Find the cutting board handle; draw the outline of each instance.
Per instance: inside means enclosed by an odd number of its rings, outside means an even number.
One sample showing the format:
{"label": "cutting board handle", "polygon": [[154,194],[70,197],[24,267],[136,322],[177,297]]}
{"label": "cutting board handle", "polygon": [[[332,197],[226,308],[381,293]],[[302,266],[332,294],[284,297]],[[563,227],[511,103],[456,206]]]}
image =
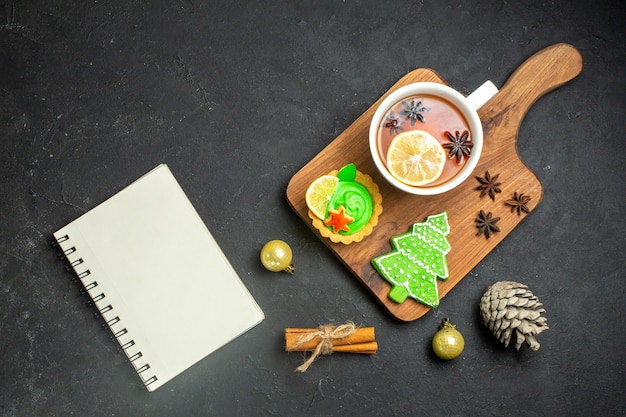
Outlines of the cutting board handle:
{"label": "cutting board handle", "polygon": [[500,94],[506,97],[507,101],[515,104],[522,115],[542,96],[566,83],[577,76],[582,70],[582,58],[578,50],[569,44],[559,43],[550,46],[536,53],[526,60],[509,78],[505,84],[500,90]]}

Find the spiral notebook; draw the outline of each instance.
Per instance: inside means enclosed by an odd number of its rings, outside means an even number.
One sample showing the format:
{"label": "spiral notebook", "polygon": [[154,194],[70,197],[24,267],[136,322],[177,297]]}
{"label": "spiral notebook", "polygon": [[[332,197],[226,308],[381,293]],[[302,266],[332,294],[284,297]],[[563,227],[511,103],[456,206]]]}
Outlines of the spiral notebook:
{"label": "spiral notebook", "polygon": [[148,390],[153,391],[211,353],[264,320],[263,313],[234,270],[166,165],[160,165],[109,199],[54,233],[55,240]]}

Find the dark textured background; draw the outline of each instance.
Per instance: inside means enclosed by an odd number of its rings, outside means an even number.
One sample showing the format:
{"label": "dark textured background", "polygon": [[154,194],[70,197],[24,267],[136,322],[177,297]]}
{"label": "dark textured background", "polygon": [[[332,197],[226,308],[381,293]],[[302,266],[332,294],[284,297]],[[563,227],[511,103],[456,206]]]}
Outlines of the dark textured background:
{"label": "dark textured background", "polygon": [[[312,2],[200,1],[5,1],[0,4],[0,217],[0,416],[555,416],[624,415],[624,281],[626,277],[626,185],[624,164],[626,55],[625,8],[623,1],[316,1]],[[523,161],[539,176],[545,189],[542,203],[443,300],[439,309],[410,324],[395,322],[290,209],[283,196],[289,179],[405,73],[420,66],[434,69],[454,87],[466,94],[489,78],[499,86],[527,58],[547,45],[567,42],[579,49],[585,62],[581,76],[537,101],[520,127],[518,149]],[[267,316],[262,324],[212,355],[152,394],[147,392],[110,335],[100,325],[48,245],[52,233],[160,163],[167,163]],[[482,324],[477,304],[487,285],[506,278],[526,283],[545,305],[550,330],[540,335],[541,350],[503,348]],[[373,357],[338,354],[318,360],[304,375],[294,372],[302,357],[282,352],[283,329],[349,320],[376,328],[380,351]],[[463,356],[451,362],[438,361],[428,346],[440,320],[447,316],[455,322],[467,341]],[[295,252],[296,276],[267,273],[257,259],[262,244],[275,237],[288,241]]]}

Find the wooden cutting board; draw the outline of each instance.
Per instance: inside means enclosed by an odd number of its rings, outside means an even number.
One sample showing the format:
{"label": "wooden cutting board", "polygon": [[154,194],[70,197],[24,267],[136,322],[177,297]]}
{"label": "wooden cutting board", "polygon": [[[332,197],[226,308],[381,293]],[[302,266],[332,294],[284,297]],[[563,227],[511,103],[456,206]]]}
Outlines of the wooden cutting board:
{"label": "wooden cutting board", "polygon": [[[409,298],[399,305],[386,297],[391,287],[370,264],[373,258],[391,251],[390,237],[409,231],[412,224],[424,221],[430,215],[446,211],[451,230],[448,239],[452,248],[447,257],[450,278],[446,281],[438,281],[439,294],[441,299],[457,284],[528,215],[524,213],[520,216],[504,203],[516,192],[532,197],[527,206],[530,211],[534,210],[542,197],[542,186],[535,174],[521,161],[516,148],[517,134],[520,124],[530,108],[540,97],[576,77],[582,71],[582,58],[575,48],[566,44],[555,44],[533,55],[516,70],[497,94],[478,111],[484,127],[484,146],[480,161],[473,174],[459,187],[438,196],[416,196],[394,189],[378,172],[369,153],[368,134],[370,122],[377,107],[390,92],[406,84],[422,81],[445,83],[439,75],[430,69],[417,69],[405,75],[349,127],[292,177],[285,192],[288,202],[298,215],[343,263],[373,294],[393,316],[402,321],[412,321],[424,315],[430,308]],[[383,212],[373,233],[359,242],[347,245],[333,243],[324,237],[312,226],[305,200],[305,193],[312,180],[354,162],[358,170],[371,176],[378,185],[383,198]],[[501,231],[488,239],[483,235],[478,235],[475,220],[481,209],[501,218],[497,224]],[[499,174],[501,193],[496,195],[495,201],[475,190],[479,183],[474,176],[483,176],[487,170],[492,176]]]}

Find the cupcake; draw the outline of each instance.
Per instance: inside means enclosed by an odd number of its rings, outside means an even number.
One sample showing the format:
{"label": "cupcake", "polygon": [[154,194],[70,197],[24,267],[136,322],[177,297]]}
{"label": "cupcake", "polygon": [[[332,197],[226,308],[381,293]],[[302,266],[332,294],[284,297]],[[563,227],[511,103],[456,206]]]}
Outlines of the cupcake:
{"label": "cupcake", "polygon": [[347,244],[361,241],[365,236],[369,235],[378,223],[378,218],[382,211],[382,197],[377,186],[369,176],[358,171],[354,164],[349,164],[339,170],[317,178],[307,189],[305,200],[309,209],[308,213],[314,227],[319,230],[322,236],[328,238],[333,242]]}

